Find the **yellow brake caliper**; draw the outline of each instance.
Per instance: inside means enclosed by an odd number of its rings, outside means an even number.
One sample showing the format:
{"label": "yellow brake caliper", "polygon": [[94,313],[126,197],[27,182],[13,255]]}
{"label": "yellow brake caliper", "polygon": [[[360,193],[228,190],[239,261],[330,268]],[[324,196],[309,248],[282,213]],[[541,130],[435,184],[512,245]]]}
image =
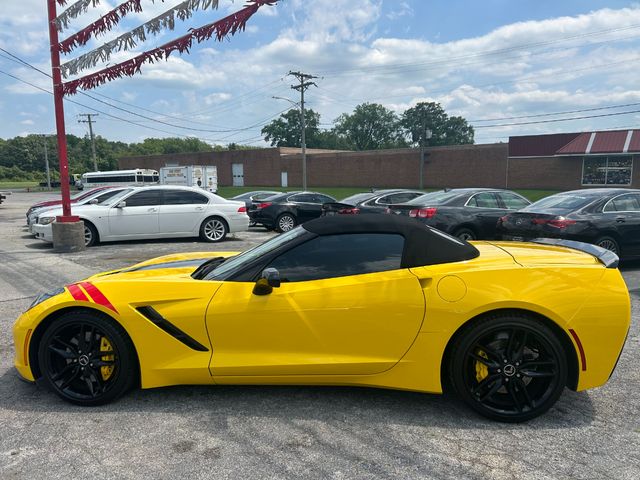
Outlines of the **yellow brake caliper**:
{"label": "yellow brake caliper", "polygon": [[[476,378],[479,383],[488,376],[489,372],[488,367],[483,363],[479,361],[475,361]],[[479,356],[486,359],[490,359],[485,352],[480,349],[477,354]]]}
{"label": "yellow brake caliper", "polygon": [[[106,366],[101,366],[101,374],[104,381],[107,381],[111,376],[114,370],[114,365],[110,365]],[[111,344],[107,338],[103,336],[101,339],[100,348],[100,352],[114,352]],[[115,359],[114,355],[108,355],[104,354],[100,356],[102,361],[112,361]]]}

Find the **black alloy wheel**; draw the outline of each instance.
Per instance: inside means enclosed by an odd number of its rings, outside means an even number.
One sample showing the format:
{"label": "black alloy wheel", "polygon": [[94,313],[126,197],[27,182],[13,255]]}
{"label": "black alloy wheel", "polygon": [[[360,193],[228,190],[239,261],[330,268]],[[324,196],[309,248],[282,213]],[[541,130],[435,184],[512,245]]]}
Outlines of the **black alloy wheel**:
{"label": "black alloy wheel", "polygon": [[39,345],[38,354],[38,361],[43,380],[56,394],[65,400],[78,405],[87,406],[101,405],[113,401],[131,388],[137,375],[137,364],[133,345],[122,327],[98,313],[72,311],[55,320],[46,330]]}
{"label": "black alloy wheel", "polygon": [[90,247],[95,245],[99,242],[99,238],[97,230],[94,225],[87,221],[83,221],[84,225],[84,234],[85,246]]}
{"label": "black alloy wheel", "polygon": [[566,385],[568,372],[567,361],[562,345],[553,332],[541,322],[527,316],[514,314],[487,317],[475,323],[465,331],[455,346],[450,357],[449,373],[455,390],[469,406],[484,416],[494,420],[513,423],[527,421],[544,413],[556,402]]}

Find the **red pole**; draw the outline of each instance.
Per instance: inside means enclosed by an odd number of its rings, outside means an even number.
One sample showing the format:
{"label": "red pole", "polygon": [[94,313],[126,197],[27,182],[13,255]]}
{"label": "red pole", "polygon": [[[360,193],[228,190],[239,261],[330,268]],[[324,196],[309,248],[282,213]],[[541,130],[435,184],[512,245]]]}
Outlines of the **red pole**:
{"label": "red pole", "polygon": [[67,149],[65,126],[62,85],[62,80],[60,70],[60,57],[58,31],[55,24],[55,18],[57,17],[56,6],[56,0],[47,0],[48,6],[49,31],[54,97],[59,163],[61,188],[63,211],[63,215],[57,218],[57,222],[70,222],[79,221],[79,217],[71,216],[71,209],[69,179]]}

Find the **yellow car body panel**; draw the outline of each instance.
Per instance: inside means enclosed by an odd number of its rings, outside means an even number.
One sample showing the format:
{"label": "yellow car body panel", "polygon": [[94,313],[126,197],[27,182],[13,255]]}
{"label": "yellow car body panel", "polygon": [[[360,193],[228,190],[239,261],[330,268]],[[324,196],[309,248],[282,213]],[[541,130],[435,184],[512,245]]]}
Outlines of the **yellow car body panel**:
{"label": "yellow car body panel", "polygon": [[[111,308],[97,301],[80,285],[81,291],[87,293],[87,301],[78,301],[68,289],[25,312],[14,324],[15,366],[24,379],[34,380],[32,360],[37,355],[37,340],[47,322],[68,308],[90,308],[109,316],[125,328],[133,343],[139,360],[142,388],[184,384],[254,384],[363,385],[431,392],[442,392],[441,365],[448,344],[459,329],[479,315],[502,310],[516,309],[536,314],[562,331],[578,366],[578,390],[605,384],[614,368],[630,324],[630,300],[619,270],[606,268],[591,255],[564,248],[526,244],[474,242],[481,255],[474,260],[384,272],[295,283],[284,283],[267,296],[252,295],[253,283],[195,280],[189,275],[196,267],[171,267],[172,262],[235,255],[231,252],[205,252],[159,257],[124,270],[95,275],[87,279],[110,303]],[[169,335],[136,309],[149,306],[207,349],[198,352]]]}

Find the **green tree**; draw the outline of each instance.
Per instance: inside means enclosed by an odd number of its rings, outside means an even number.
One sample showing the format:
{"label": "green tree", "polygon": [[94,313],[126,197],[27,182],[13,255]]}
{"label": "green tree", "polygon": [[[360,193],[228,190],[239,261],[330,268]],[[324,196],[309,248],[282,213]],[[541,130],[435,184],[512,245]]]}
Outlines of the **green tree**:
{"label": "green tree", "polygon": [[398,117],[394,112],[379,104],[364,103],[356,107],[352,114],[343,114],[336,118],[334,132],[343,138],[347,145],[356,150],[371,150],[402,147],[406,145],[400,126]]}
{"label": "green tree", "polygon": [[400,122],[411,145],[417,146],[426,141],[425,134],[425,130],[430,130],[432,135],[428,142],[429,145],[449,145],[470,144],[474,144],[474,130],[463,117],[449,117],[439,103],[431,102],[422,102],[404,112]]}
{"label": "green tree", "polygon": [[[283,147],[301,147],[301,118],[300,111],[296,109],[292,109],[280,115],[278,119],[274,120],[262,128],[261,133],[267,142],[272,146]],[[319,140],[320,132],[319,128],[320,120],[320,115],[311,109],[305,109],[305,143],[308,148],[319,148]]]}

